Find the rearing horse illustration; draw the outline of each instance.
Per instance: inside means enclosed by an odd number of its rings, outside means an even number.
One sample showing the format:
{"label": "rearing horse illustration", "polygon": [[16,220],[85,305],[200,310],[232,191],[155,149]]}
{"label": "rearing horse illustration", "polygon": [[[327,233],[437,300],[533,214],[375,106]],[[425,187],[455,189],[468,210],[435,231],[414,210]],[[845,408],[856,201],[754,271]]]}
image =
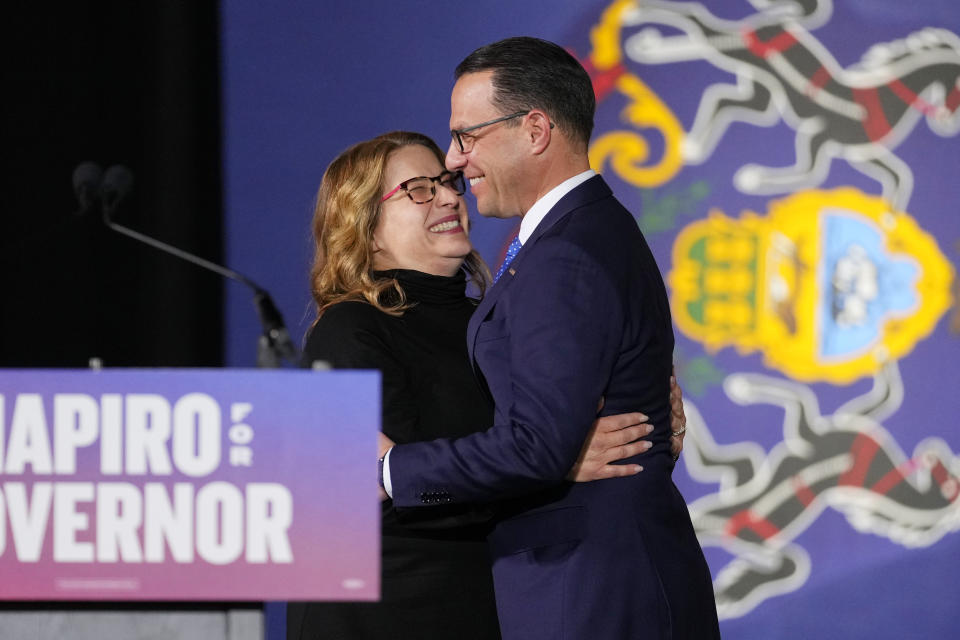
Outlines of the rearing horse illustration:
{"label": "rearing horse illustration", "polygon": [[784,409],[783,440],[767,454],[757,444],[746,442],[718,446],[694,404],[685,401],[689,429],[684,458],[692,477],[702,482],[719,482],[719,491],[695,500],[689,507],[697,535],[704,546],[721,546],[736,557],[719,572],[714,584],[720,618],[741,617],[769,597],[797,590],[810,574],[809,554],[794,541],[827,507],[840,511],[857,531],[884,536],[907,547],[927,546],[960,527],[960,460],[941,439],[928,438],[920,442],[909,459],[881,424],[902,403],[903,387],[896,362],[888,363],[878,372],[872,390],[843,404],[834,414],[821,415],[816,397],[808,386],[756,374],[733,374],[723,382],[727,395],[738,404],[773,404]]}
{"label": "rearing horse illustration", "polygon": [[946,30],[929,27],[900,40],[874,45],[856,65],[843,69],[826,48],[807,31],[825,22],[833,8],[829,0],[789,0],[781,2],[751,1],[761,12],[735,22],[714,17],[699,3],[649,0],[624,13],[624,26],[641,27],[624,41],[626,55],[639,63],[656,64],[702,59],[737,76],[737,84],[716,84],[705,90],[683,149],[685,161],[695,164],[708,158],[728,128],[735,120],[768,127],[781,119],[795,130],[795,164],[788,167],[768,167],[748,163],[737,171],[733,181],[741,191],[754,194],[772,194],[819,186],[826,177],[833,158],[841,158],[882,184],[882,196],[898,210],[905,210],[914,183],[910,167],[893,152],[923,116],[936,134],[949,137],[960,131],[960,37]]}

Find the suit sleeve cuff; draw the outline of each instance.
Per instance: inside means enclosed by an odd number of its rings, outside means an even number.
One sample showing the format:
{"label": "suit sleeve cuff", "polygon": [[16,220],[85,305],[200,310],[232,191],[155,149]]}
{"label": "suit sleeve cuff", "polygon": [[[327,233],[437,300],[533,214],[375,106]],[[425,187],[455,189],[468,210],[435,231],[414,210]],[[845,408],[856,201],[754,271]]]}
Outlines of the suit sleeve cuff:
{"label": "suit sleeve cuff", "polygon": [[393,448],[391,447],[387,452],[384,457],[382,471],[383,489],[391,499],[393,498],[392,483],[391,483],[389,462],[391,453]]}

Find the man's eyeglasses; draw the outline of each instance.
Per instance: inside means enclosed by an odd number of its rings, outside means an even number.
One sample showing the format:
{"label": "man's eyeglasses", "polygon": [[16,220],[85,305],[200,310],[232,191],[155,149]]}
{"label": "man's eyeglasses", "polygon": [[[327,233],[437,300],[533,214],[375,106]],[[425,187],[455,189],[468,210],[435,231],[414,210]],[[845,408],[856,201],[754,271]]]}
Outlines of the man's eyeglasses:
{"label": "man's eyeglasses", "polygon": [[388,193],[381,198],[382,203],[402,189],[412,201],[418,204],[428,203],[434,199],[436,192],[436,184],[449,189],[459,196],[465,194],[465,181],[462,172],[445,172],[435,177],[415,177],[402,182]]}
{"label": "man's eyeglasses", "polygon": [[527,115],[530,111],[521,111],[485,122],[460,129],[455,129],[450,131],[452,139],[456,142],[461,153],[466,153],[472,150],[475,139],[473,136],[468,136],[464,139],[463,134],[483,127],[522,116]]}

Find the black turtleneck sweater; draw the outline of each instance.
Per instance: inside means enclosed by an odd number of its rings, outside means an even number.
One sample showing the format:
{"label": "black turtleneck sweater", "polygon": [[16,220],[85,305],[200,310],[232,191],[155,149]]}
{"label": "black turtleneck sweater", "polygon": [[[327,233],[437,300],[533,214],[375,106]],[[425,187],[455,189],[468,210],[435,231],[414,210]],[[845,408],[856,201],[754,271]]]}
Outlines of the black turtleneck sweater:
{"label": "black turtleneck sweater", "polygon": [[[412,306],[400,316],[387,315],[364,301],[341,302],[327,309],[310,332],[304,350],[304,364],[323,359],[337,369],[375,369],[382,372],[382,431],[397,443],[463,436],[492,426],[492,405],[471,370],[466,345],[466,326],[477,302],[465,296],[465,277],[462,271],[450,278],[406,270],[376,272],[378,277],[396,278]],[[485,542],[487,513],[462,508],[396,511],[389,500],[382,504],[382,601],[377,604],[315,604],[291,605],[287,638],[451,638],[498,639],[489,563]]]}
{"label": "black turtleneck sweater", "polygon": [[383,432],[397,443],[461,436],[491,427],[492,408],[470,367],[466,345],[466,326],[477,303],[465,295],[465,278],[462,271],[452,277],[436,276],[408,270],[393,270],[376,275],[396,278],[412,306],[399,317],[389,315],[364,302],[344,302],[327,309],[310,333],[304,352],[305,361],[326,360],[335,368],[381,370],[383,378]]}

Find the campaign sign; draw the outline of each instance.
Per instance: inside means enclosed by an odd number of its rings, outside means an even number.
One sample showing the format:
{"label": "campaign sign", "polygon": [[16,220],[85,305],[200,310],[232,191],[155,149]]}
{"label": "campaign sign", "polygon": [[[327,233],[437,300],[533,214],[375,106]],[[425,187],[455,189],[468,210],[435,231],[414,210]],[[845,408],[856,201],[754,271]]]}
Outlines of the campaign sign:
{"label": "campaign sign", "polygon": [[380,380],[378,372],[351,371],[169,370],[38,370],[0,371],[0,600],[376,600],[379,596],[379,511],[375,479],[376,434],[380,423]]}

